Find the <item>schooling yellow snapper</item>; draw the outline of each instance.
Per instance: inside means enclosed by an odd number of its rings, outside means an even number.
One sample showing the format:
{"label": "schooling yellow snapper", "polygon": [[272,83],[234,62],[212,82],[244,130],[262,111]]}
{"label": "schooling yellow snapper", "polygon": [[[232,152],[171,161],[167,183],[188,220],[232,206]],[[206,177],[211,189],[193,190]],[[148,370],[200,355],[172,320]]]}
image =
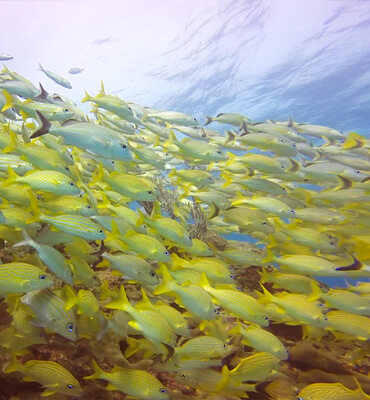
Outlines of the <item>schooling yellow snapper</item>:
{"label": "schooling yellow snapper", "polygon": [[[103,84],[97,96],[86,95],[82,102],[92,102],[92,113],[85,115],[71,99],[40,90],[22,76],[5,68],[0,75],[0,204],[0,300],[0,367],[13,376],[0,375],[5,398],[30,399],[41,395],[79,396],[86,400],[105,398],[105,389],[136,399],[182,399],[335,400],[370,399],[369,320],[370,222],[369,191],[369,140],[353,132],[347,135],[329,127],[286,121],[254,121],[240,113],[223,113],[203,119],[180,112],[147,108],[106,93]],[[45,74],[59,84],[69,87],[64,78],[44,69]],[[31,386],[15,385],[18,371]],[[362,283],[346,283],[344,278],[360,278]]]}

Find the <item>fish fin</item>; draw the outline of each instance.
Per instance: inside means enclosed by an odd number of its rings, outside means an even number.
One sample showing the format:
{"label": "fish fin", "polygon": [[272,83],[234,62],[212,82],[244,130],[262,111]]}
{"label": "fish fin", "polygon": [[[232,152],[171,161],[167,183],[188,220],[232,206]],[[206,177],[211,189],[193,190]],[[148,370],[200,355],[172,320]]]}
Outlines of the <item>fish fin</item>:
{"label": "fish fin", "polygon": [[85,94],[85,96],[81,101],[81,103],[84,103],[89,101],[93,101],[93,98],[88,94],[86,90],[84,90]]}
{"label": "fish fin", "polygon": [[173,287],[175,283],[168,270],[164,264],[160,263],[160,271],[162,275],[163,279],[163,282],[158,286],[154,289],[153,294],[157,295],[165,293],[172,291]]}
{"label": "fish fin", "polygon": [[365,138],[362,136],[354,132],[350,132],[348,135],[347,139],[345,141],[342,146],[342,148],[347,150],[350,149],[354,149],[363,147],[365,143]]}
{"label": "fish fin", "polygon": [[8,165],[8,179],[4,180],[1,185],[2,187],[6,187],[9,186],[15,182],[18,177],[18,176]]}
{"label": "fish fin", "polygon": [[[142,225],[146,224],[146,222],[148,218],[140,209],[136,210],[138,211],[139,217],[135,224],[136,227],[138,227]],[[154,208],[153,209],[154,211]]]}
{"label": "fish fin", "polygon": [[205,126],[213,122],[213,117],[205,116],[204,117],[206,121],[204,125]]}
{"label": "fish fin", "polygon": [[263,261],[261,262],[268,263],[274,262],[275,258],[275,257],[269,248],[267,246],[266,251],[266,257],[262,260]]}
{"label": "fish fin", "polygon": [[219,392],[226,387],[229,381],[231,375],[229,370],[227,366],[225,364],[222,369],[222,377],[220,381],[216,384],[215,391],[216,393]]}
{"label": "fish fin", "polygon": [[227,138],[225,142],[223,144],[225,145],[230,142],[234,141],[236,137],[235,133],[231,132],[233,131],[227,130],[226,133],[227,134]]}
{"label": "fish fin", "polygon": [[206,275],[203,271],[201,274],[201,276],[199,284],[204,290],[207,290],[207,288],[210,288],[210,285]]}
{"label": "fish fin", "polygon": [[260,272],[259,271],[260,275],[260,283],[262,283],[262,284],[266,282],[268,278],[268,274],[266,268],[263,268],[263,266]]}
{"label": "fish fin", "polygon": [[17,247],[29,245],[32,245],[33,241],[34,242],[32,238],[29,235],[24,229],[22,229],[22,233],[25,240],[19,242],[13,245],[13,247]]}
{"label": "fish fin", "polygon": [[259,293],[260,298],[257,300],[261,303],[264,304],[272,302],[274,302],[275,298],[260,282],[260,286],[262,287],[264,293],[261,297],[261,293],[256,291],[256,293]]}
{"label": "fish fin", "polygon": [[77,302],[78,298],[73,290],[70,286],[66,285],[64,288],[64,293],[67,299],[64,306],[65,310],[66,311],[67,311],[75,306]]}
{"label": "fish fin", "polygon": [[353,186],[353,183],[348,179],[340,175],[337,175],[337,177],[340,183],[339,186],[336,187],[332,190],[342,190],[350,188]]}
{"label": "fish fin", "polygon": [[41,127],[33,133],[32,134],[30,137],[30,139],[36,138],[43,135],[48,133],[50,129],[51,125],[51,124],[37,109],[36,111],[37,115],[41,122]]}
{"label": "fish fin", "polygon": [[128,323],[128,325],[135,329],[139,331],[141,330],[139,325],[136,321],[132,320],[131,319]]}
{"label": "fish fin", "polygon": [[[42,393],[41,396],[49,396],[54,394],[55,393],[57,392],[53,389],[49,387],[50,388],[45,389]],[[34,380],[33,378],[32,381]]]}
{"label": "fish fin", "polygon": [[316,282],[312,281],[311,280],[311,285],[312,291],[310,295],[308,296],[307,301],[312,301],[321,298],[322,293],[319,287]]}
{"label": "fish fin", "polygon": [[17,359],[15,355],[13,354],[12,353],[11,360],[10,364],[6,367],[4,371],[5,373],[9,373],[17,371],[19,371],[20,364]]}
{"label": "fish fin", "polygon": [[103,378],[106,374],[105,371],[102,370],[93,358],[92,365],[94,373],[95,374],[88,376],[87,376],[83,378],[89,380],[94,379],[105,379]]}
{"label": "fish fin", "polygon": [[46,100],[46,99],[49,94],[44,88],[40,82],[39,81],[40,93],[40,94],[33,99],[39,99]]}
{"label": "fish fin", "polygon": [[1,112],[3,112],[12,107],[15,102],[15,100],[11,94],[7,91],[4,88],[3,90],[3,94],[6,100],[6,102],[2,109],[1,108]]}
{"label": "fish fin", "polygon": [[104,388],[107,390],[114,391],[112,390],[117,390],[116,386],[115,386],[111,383],[110,383]]}
{"label": "fish fin", "polygon": [[93,173],[91,182],[88,184],[90,187],[93,186],[98,183],[102,182],[104,177],[104,172],[102,163],[100,161],[98,171]]}

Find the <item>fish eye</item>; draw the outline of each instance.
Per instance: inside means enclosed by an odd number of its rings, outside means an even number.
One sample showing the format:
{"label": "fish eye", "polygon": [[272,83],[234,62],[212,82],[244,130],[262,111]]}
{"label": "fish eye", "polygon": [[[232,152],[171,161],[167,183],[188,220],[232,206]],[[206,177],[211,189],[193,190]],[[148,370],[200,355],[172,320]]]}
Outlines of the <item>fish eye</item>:
{"label": "fish eye", "polygon": [[292,145],[295,149],[296,147],[296,143],[293,142]]}
{"label": "fish eye", "polygon": [[236,279],[236,276],[232,275],[230,275],[230,279]]}
{"label": "fish eye", "polygon": [[81,193],[77,196],[80,198],[84,197],[83,196]]}
{"label": "fish eye", "polygon": [[86,207],[87,209],[91,209],[92,208],[91,205],[87,205]]}
{"label": "fish eye", "polygon": [[150,190],[147,191],[148,194],[152,194],[152,191]]}
{"label": "fish eye", "polygon": [[331,246],[335,246],[335,242],[331,242],[329,243]]}
{"label": "fish eye", "polygon": [[155,187],[154,190],[159,190],[158,187]]}
{"label": "fish eye", "polygon": [[188,239],[191,240],[192,240],[192,238],[189,234]]}
{"label": "fish eye", "polygon": [[170,254],[167,250],[163,252],[165,253],[164,254],[167,256],[171,255]]}
{"label": "fish eye", "polygon": [[39,279],[43,281],[44,280],[46,279],[46,275],[41,275],[40,274]]}
{"label": "fish eye", "polygon": [[113,166],[115,165],[115,164],[113,159],[111,162],[112,167]]}
{"label": "fish eye", "polygon": [[144,223],[143,228],[146,229],[147,227],[146,223],[145,225]]}
{"label": "fish eye", "polygon": [[132,108],[130,107],[127,108],[129,109],[127,110],[132,111]]}
{"label": "fish eye", "polygon": [[295,214],[295,211],[293,210],[290,211],[292,212],[290,213]]}
{"label": "fish eye", "polygon": [[68,171],[69,171],[69,167],[67,166],[65,166],[65,170]]}
{"label": "fish eye", "polygon": [[329,319],[327,318],[329,317],[325,316],[322,318],[326,321]]}
{"label": "fish eye", "polygon": [[99,234],[103,234],[105,232],[101,229],[99,229]]}
{"label": "fish eye", "polygon": [[212,177],[208,177],[208,181],[209,180],[213,181],[213,178]]}
{"label": "fish eye", "polygon": [[74,388],[74,386],[70,384],[67,385],[68,389],[73,390]]}
{"label": "fish eye", "polygon": [[167,393],[167,390],[165,388],[161,388],[159,389],[160,393]]}
{"label": "fish eye", "polygon": [[222,347],[225,348],[226,348],[226,344],[222,344]]}
{"label": "fish eye", "polygon": [[194,116],[193,121],[197,122],[197,120]]}
{"label": "fish eye", "polygon": [[191,330],[191,327],[189,326],[186,327],[188,328],[186,329]]}
{"label": "fish eye", "polygon": [[358,170],[354,171],[357,173],[355,174],[360,174],[360,171]]}
{"label": "fish eye", "polygon": [[282,139],[278,140],[282,143],[284,143],[284,140]]}
{"label": "fish eye", "polygon": [[67,328],[69,332],[73,332],[75,329],[73,325],[72,324],[68,324],[67,327]]}
{"label": "fish eye", "polygon": [[69,112],[69,110],[67,109],[62,110],[65,112]]}
{"label": "fish eye", "polygon": [[263,222],[262,225],[266,226],[267,224],[267,222]]}
{"label": "fish eye", "polygon": [[155,272],[151,271],[149,274],[150,276],[155,277],[156,276]]}
{"label": "fish eye", "polygon": [[290,354],[289,353],[288,349],[284,349],[284,351],[286,354]]}
{"label": "fish eye", "polygon": [[218,153],[216,154],[220,154],[221,156],[222,152],[220,150],[216,152]]}
{"label": "fish eye", "polygon": [[125,149],[127,149],[127,145],[126,144],[122,144],[122,148]]}
{"label": "fish eye", "polygon": [[267,317],[266,315],[264,318],[265,321],[268,321],[269,319],[268,315]]}
{"label": "fish eye", "polygon": [[286,192],[286,189],[285,188],[281,188],[283,192]]}
{"label": "fish eye", "polygon": [[187,377],[185,376],[187,375],[183,374],[180,376],[185,379]]}
{"label": "fish eye", "polygon": [[74,182],[70,181],[69,184],[70,186],[74,186]]}

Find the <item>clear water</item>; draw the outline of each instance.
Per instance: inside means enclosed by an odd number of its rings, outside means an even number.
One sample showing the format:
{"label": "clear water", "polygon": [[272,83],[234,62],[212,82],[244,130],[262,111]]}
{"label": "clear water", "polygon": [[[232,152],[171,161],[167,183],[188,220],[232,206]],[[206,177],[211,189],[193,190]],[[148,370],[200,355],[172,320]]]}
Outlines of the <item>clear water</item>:
{"label": "clear water", "polygon": [[[1,2],[2,17],[0,26],[1,52],[13,54],[14,59],[6,63],[9,68],[27,77],[33,82],[41,82],[50,93],[57,92],[78,101],[83,97],[83,88],[95,95],[103,79],[107,93],[117,93],[122,99],[161,109],[179,110],[199,117],[224,112],[239,112],[258,122],[267,118],[285,120],[289,115],[296,121],[327,125],[343,131],[352,130],[369,136],[368,122],[370,95],[370,7],[369,1],[337,0],[196,0],[146,0],[140,1],[123,0],[119,1],[14,1]],[[53,83],[38,68],[38,63],[68,78],[74,87],[71,91]],[[67,74],[71,67],[84,67],[83,73],[76,75]]]}

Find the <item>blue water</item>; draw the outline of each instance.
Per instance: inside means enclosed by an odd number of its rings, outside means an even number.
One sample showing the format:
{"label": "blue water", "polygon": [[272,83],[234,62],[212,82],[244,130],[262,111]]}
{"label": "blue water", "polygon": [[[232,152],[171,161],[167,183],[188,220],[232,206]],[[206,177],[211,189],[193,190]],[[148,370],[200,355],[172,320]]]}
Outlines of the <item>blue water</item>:
{"label": "blue water", "polygon": [[[2,14],[12,17],[2,19],[0,26],[1,52],[13,54],[14,59],[6,63],[8,67],[26,76],[33,82],[41,82],[49,92],[57,92],[70,97],[78,103],[83,96],[83,89],[96,95],[103,79],[107,93],[116,93],[125,100],[162,109],[180,110],[195,116],[214,115],[220,112],[239,112],[258,122],[267,118],[283,120],[290,116],[296,121],[327,125],[343,131],[353,130],[369,136],[368,121],[370,98],[370,8],[368,0],[309,0],[177,0],[123,1],[62,1],[2,2]],[[46,68],[65,76],[72,82],[73,90],[60,88],[37,70],[39,62]],[[67,73],[71,67],[84,67],[83,73],[74,76]]]}

